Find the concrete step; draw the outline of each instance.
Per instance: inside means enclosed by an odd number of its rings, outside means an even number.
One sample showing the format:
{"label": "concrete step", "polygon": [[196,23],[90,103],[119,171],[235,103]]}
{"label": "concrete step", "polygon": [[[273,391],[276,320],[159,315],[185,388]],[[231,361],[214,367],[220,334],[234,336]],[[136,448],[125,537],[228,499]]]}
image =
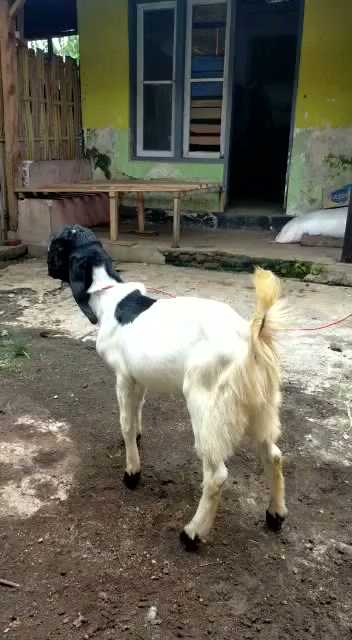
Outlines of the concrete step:
{"label": "concrete step", "polygon": [[2,245],[0,243],[0,262],[4,262],[18,259],[24,257],[27,253],[27,246],[23,243],[14,246]]}

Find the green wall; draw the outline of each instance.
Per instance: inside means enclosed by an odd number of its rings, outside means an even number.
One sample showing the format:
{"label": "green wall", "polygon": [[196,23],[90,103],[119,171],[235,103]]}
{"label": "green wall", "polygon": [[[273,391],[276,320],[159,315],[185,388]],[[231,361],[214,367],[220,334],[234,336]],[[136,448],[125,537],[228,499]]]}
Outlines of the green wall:
{"label": "green wall", "polygon": [[344,0],[306,0],[296,112],[288,195],[288,212],[299,213],[306,210],[319,208],[323,206],[324,189],[340,187],[352,181],[352,40],[351,34],[352,18],[352,2]]}
{"label": "green wall", "polygon": [[[223,177],[223,163],[150,161],[130,160],[129,97],[128,0],[77,0],[80,39],[83,124],[85,131],[87,149],[94,148],[109,159],[112,177],[120,177],[124,175],[139,178],[168,178],[188,180],[199,179],[222,183]],[[196,194],[186,200],[190,207],[219,210],[219,196],[214,194]]]}

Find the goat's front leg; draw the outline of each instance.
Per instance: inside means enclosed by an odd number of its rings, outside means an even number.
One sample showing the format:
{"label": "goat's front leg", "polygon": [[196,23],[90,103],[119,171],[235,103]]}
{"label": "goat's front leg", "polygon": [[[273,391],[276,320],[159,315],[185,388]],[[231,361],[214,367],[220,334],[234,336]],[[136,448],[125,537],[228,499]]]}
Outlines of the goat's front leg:
{"label": "goat's front leg", "polygon": [[121,428],[126,450],[126,470],[124,476],[124,482],[129,489],[135,489],[140,479],[140,471],[141,467],[136,438],[137,434],[137,418],[136,414],[137,404],[137,394],[136,385],[134,381],[128,378],[118,378],[116,384],[117,397],[120,411],[120,420]]}
{"label": "goat's front leg", "polygon": [[192,551],[196,550],[201,540],[205,541],[213,525],[220,499],[222,487],[228,476],[228,472],[224,462],[217,466],[203,459],[203,489],[201,498],[196,512],[190,523],[186,525],[180,536],[181,541],[184,547],[188,551]]}

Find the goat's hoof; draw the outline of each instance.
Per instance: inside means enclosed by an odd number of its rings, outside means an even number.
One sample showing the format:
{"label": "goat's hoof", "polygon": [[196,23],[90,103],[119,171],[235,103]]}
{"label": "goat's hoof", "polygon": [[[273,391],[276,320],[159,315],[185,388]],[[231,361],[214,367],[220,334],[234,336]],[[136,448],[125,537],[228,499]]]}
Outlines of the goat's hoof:
{"label": "goat's hoof", "polygon": [[185,551],[190,552],[195,552],[199,550],[199,547],[201,542],[200,538],[196,535],[194,539],[190,538],[184,529],[180,534],[180,541]]}
{"label": "goat's hoof", "polygon": [[130,474],[126,471],[123,478],[124,484],[131,490],[135,490],[138,485],[140,481],[141,475],[140,471],[134,474]]}
{"label": "goat's hoof", "polygon": [[285,519],[286,518],[282,516],[275,512],[275,514],[270,513],[268,509],[266,512],[266,522],[269,529],[276,532],[280,531],[282,527],[282,525]]}

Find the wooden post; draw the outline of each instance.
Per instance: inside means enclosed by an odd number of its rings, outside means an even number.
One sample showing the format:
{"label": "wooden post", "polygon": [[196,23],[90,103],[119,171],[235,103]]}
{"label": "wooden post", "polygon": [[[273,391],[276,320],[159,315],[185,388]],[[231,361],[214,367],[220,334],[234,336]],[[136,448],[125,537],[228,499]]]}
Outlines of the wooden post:
{"label": "wooden post", "polygon": [[173,225],[173,240],[172,247],[177,249],[180,245],[180,232],[181,210],[181,204],[180,193],[174,199]]}
{"label": "wooden post", "polygon": [[[5,148],[6,205],[9,221],[9,226],[12,231],[17,231],[18,221],[18,213],[17,200],[15,192],[16,182],[16,178],[20,157],[18,129],[17,75],[16,25],[15,24],[15,13],[10,14],[10,12],[8,0],[0,0],[0,52],[3,96],[2,94],[4,116]],[[17,7],[20,3],[15,3]]]}
{"label": "wooden post", "polygon": [[341,258],[341,262],[348,263],[352,263],[352,190],[350,196],[346,224],[343,247]]}
{"label": "wooden post", "polygon": [[25,4],[26,0],[15,0],[12,4],[9,10],[10,17],[12,18],[16,17],[16,14],[23,9]]}
{"label": "wooden post", "polygon": [[110,240],[113,242],[118,240],[119,230],[119,193],[113,192],[109,192],[109,199],[110,221]]}
{"label": "wooden post", "polygon": [[138,226],[138,233],[144,233],[145,228],[144,211],[144,196],[143,192],[138,192],[137,195],[138,202],[137,203]]}
{"label": "wooden post", "polygon": [[[6,213],[6,181],[5,176],[4,153],[4,146],[0,141],[0,241],[7,241],[7,220],[5,219]],[[0,101],[2,98],[0,94]]]}
{"label": "wooden post", "polygon": [[48,48],[48,57],[50,60],[52,59],[54,54],[53,45],[53,40],[52,38],[48,38],[47,42]]}

